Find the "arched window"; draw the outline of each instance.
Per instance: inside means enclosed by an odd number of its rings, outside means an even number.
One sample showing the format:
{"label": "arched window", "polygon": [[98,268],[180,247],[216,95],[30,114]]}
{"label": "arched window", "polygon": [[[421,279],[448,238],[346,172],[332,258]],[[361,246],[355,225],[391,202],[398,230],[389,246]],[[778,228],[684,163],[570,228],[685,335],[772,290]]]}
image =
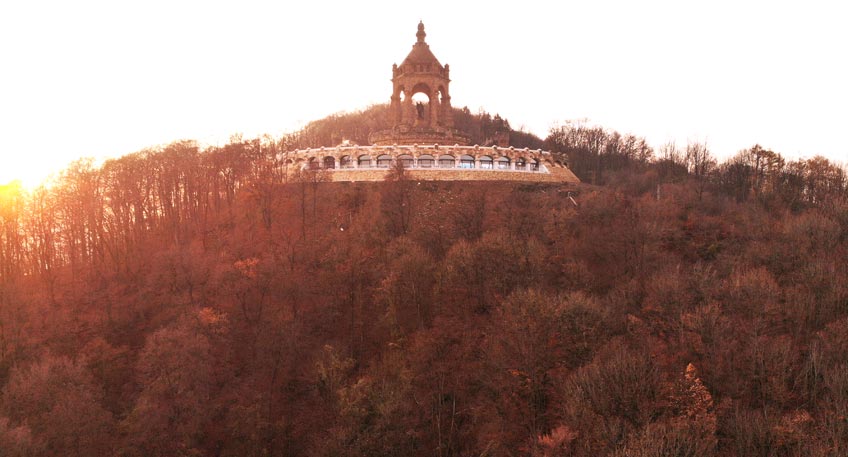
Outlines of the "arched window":
{"label": "arched window", "polygon": [[397,160],[402,164],[404,168],[412,168],[414,164],[414,160],[412,156],[407,154],[397,156]]}
{"label": "arched window", "polygon": [[469,155],[462,155],[460,158],[460,168],[464,168],[468,169],[476,167],[475,166],[475,158]]}
{"label": "arched window", "polygon": [[454,156],[448,155],[440,155],[438,162],[438,166],[441,168],[454,168],[456,165]]}
{"label": "arched window", "polygon": [[493,161],[492,157],[488,156],[481,156],[479,160],[481,169],[493,169]]}
{"label": "arched window", "polygon": [[392,159],[390,155],[385,155],[385,154],[377,157],[377,167],[380,168],[389,168],[391,165]]}
{"label": "arched window", "polygon": [[340,168],[344,169],[351,168],[353,167],[352,163],[351,156],[347,155],[340,157]]}
{"label": "arched window", "polygon": [[335,158],[331,156],[325,156],[323,160],[323,168],[326,169],[334,169],[335,167]]}
{"label": "arched window", "polygon": [[526,160],[522,157],[520,157],[516,159],[515,165],[515,169],[518,170],[525,170],[526,166]]}
{"label": "arched window", "polygon": [[431,155],[421,155],[418,159],[418,166],[422,168],[431,168],[435,165],[435,161],[433,156]]}
{"label": "arched window", "polygon": [[358,167],[361,168],[370,168],[372,165],[372,159],[370,155],[363,155],[358,158]]}
{"label": "arched window", "polygon": [[311,170],[316,170],[320,168],[317,158],[313,157],[310,157],[308,161],[307,168]]}
{"label": "arched window", "polygon": [[501,157],[497,159],[497,169],[502,170],[509,169],[510,167],[510,162],[509,158],[505,157]]}
{"label": "arched window", "polygon": [[540,168],[538,159],[532,159],[530,162],[529,166],[531,171],[539,171]]}

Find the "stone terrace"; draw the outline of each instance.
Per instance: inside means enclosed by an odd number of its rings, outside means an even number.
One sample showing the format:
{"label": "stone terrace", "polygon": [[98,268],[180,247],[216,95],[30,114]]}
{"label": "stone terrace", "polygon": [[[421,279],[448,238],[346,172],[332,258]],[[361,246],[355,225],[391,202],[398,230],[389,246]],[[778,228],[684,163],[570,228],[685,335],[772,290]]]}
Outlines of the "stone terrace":
{"label": "stone terrace", "polygon": [[288,166],[298,169],[321,170],[327,173],[329,179],[333,181],[382,181],[388,170],[400,160],[413,179],[455,181],[465,180],[480,181],[525,181],[578,183],[579,179],[568,169],[567,165],[547,151],[486,146],[445,146],[434,145],[344,146],[298,150],[285,153],[279,158]]}

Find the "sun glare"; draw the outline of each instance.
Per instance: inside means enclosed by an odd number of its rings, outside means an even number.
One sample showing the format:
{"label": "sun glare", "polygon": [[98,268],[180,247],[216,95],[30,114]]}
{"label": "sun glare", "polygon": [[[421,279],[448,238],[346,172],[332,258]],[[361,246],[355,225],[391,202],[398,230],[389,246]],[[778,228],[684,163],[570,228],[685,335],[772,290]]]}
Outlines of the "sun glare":
{"label": "sun glare", "polygon": [[54,157],[47,155],[36,157],[28,155],[4,159],[6,163],[0,165],[0,185],[5,185],[17,182],[20,187],[26,190],[30,190],[38,187],[42,185],[48,185],[53,176],[57,175],[61,170],[65,169],[72,160],[64,157]]}
{"label": "sun glare", "polygon": [[7,208],[13,207],[17,202],[20,203],[22,194],[24,190],[20,181],[18,180],[13,180],[4,184],[0,184],[0,215]]}
{"label": "sun glare", "polygon": [[9,186],[16,186],[23,189],[32,189],[38,187],[46,181],[52,170],[46,167],[33,164],[26,167],[5,168],[0,169],[0,186],[2,186],[2,191],[8,191]]}

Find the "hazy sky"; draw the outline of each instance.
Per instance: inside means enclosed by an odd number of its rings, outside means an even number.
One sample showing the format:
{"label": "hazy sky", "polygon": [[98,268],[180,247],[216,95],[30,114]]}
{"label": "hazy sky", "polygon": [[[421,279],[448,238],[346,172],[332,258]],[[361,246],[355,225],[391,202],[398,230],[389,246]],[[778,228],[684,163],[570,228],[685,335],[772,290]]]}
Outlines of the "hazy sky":
{"label": "hazy sky", "polygon": [[75,1],[0,0],[0,183],[19,177],[28,185],[80,156],[109,157],[184,138],[223,144],[232,133],[281,135],[334,112],[353,110],[390,100],[392,63],[400,63],[413,46],[418,19],[423,19],[431,49],[442,63],[450,63],[452,105],[502,114],[514,128],[523,127],[544,138],[549,128],[569,119],[588,119],[590,123],[646,137],[654,147],[668,141],[704,140],[720,158],[757,143],[793,158],[821,154],[841,162],[848,160],[845,131],[848,120],[848,17],[838,1],[565,1],[477,2],[441,1],[402,2],[242,1]]}

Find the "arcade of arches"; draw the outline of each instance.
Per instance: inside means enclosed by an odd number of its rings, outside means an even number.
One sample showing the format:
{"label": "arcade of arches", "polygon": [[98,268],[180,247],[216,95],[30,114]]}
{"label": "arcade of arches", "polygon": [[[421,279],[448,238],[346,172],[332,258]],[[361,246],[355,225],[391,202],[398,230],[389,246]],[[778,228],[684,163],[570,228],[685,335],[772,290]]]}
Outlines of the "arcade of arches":
{"label": "arcade of arches", "polygon": [[343,146],[290,151],[280,158],[287,170],[303,169],[328,173],[328,178],[333,181],[376,181],[383,180],[389,168],[400,165],[415,179],[432,180],[504,180],[562,182],[580,182],[561,160],[547,151],[523,149],[456,145],[447,147],[434,144],[433,145]]}

